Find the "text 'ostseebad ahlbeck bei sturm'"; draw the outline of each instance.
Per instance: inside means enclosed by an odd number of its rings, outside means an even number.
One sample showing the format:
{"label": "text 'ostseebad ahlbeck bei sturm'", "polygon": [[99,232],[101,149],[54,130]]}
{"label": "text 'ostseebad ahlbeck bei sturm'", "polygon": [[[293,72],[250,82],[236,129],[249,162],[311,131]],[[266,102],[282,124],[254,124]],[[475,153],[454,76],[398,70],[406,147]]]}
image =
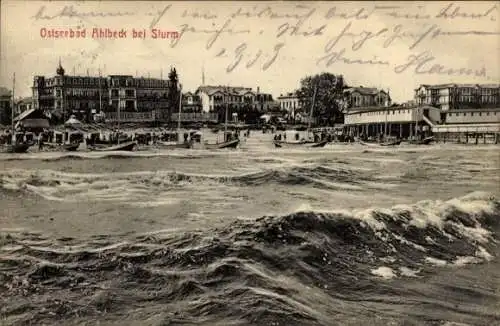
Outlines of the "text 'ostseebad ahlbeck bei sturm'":
{"label": "text 'ostseebad ahlbeck bei sturm'", "polygon": [[119,29],[103,28],[81,29],[66,29],[40,28],[40,37],[47,39],[80,39],[84,38],[101,39],[117,39],[132,38],[143,39],[147,38],[158,39],[167,39],[178,38],[180,37],[180,33],[176,31],[169,31],[156,28],[147,30],[148,29]]}

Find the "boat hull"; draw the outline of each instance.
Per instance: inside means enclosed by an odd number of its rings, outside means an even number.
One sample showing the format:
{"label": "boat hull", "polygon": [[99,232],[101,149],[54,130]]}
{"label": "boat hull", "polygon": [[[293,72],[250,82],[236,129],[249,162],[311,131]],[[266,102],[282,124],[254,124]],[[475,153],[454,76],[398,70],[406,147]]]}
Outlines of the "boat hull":
{"label": "boat hull", "polygon": [[410,144],[421,145],[428,145],[432,142],[434,141],[434,137],[428,137],[422,140],[414,141],[409,141]]}
{"label": "boat hull", "polygon": [[117,151],[133,151],[137,145],[138,144],[134,141],[129,141],[131,142],[128,142],[111,146],[103,147],[90,147],[91,150],[100,152]]}
{"label": "boat hull", "polygon": [[188,149],[192,148],[191,143],[184,143],[170,144],[158,143],[155,145],[161,149]]}
{"label": "boat hull", "polygon": [[73,143],[71,144],[65,144],[63,145],[63,149],[66,151],[72,151],[70,152],[77,151],[80,145],[80,143]]}
{"label": "boat hull", "polygon": [[26,153],[28,150],[33,144],[34,143],[15,143],[17,144],[13,144],[7,145],[3,151],[3,152],[8,153]]}
{"label": "boat hull", "polygon": [[218,149],[231,148],[235,148],[239,145],[240,141],[239,139],[234,139],[236,140],[233,140],[225,142],[213,144],[205,144],[204,147],[206,149]]}
{"label": "boat hull", "polygon": [[369,143],[360,141],[359,143],[362,145],[366,146],[375,147],[386,146],[384,147],[391,146],[397,146],[401,144],[401,141],[399,140],[397,141],[388,142],[380,143]]}
{"label": "boat hull", "polygon": [[325,141],[317,142],[290,142],[278,141],[274,141],[274,144],[276,148],[281,148],[285,147],[292,148],[321,148],[325,146],[329,141],[327,140],[323,140]]}

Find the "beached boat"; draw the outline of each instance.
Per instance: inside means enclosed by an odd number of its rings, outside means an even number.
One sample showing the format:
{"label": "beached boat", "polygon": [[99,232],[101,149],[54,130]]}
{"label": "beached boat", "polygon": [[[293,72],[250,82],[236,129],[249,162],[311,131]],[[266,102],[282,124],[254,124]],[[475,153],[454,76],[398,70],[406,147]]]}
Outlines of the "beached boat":
{"label": "beached boat", "polygon": [[[293,148],[301,147],[308,148],[321,148],[325,146],[330,140],[323,140],[317,141],[305,140],[305,139],[297,141],[290,141],[292,142],[279,140],[274,139],[273,142],[276,148],[290,147]],[[308,136],[311,129],[311,123],[315,101],[317,89],[315,87],[314,91],[310,113],[310,117],[306,131],[307,131]]]}
{"label": "beached boat", "polygon": [[80,145],[80,143],[78,143],[74,142],[76,143],[71,143],[63,144],[62,147],[65,151],[77,151]]}
{"label": "beached boat", "polygon": [[[159,141],[155,145],[161,149],[188,149],[192,148],[193,138],[193,132],[186,134],[185,138],[183,142],[181,142],[181,123],[182,101],[182,84],[179,84],[179,105],[176,135],[177,141],[173,142],[169,142]],[[187,139],[190,137],[190,140]]]}
{"label": "beached boat", "polygon": [[306,148],[319,148],[323,147],[329,142],[328,140],[324,140],[319,142],[306,141],[290,142],[274,140],[274,144],[276,148],[284,148],[282,147],[288,148],[286,147],[293,148],[303,147]]}
{"label": "beached boat", "polygon": [[191,142],[178,143],[166,142],[159,141],[155,145],[161,149],[190,149],[192,146]]}
{"label": "beached boat", "polygon": [[433,135],[429,137],[427,137],[421,140],[412,140],[408,141],[409,144],[422,145],[428,145],[435,140]]}
{"label": "beached boat", "polygon": [[401,144],[401,140],[395,140],[391,141],[388,141],[379,143],[375,143],[359,141],[360,144],[366,146],[376,147],[383,146],[397,146]]}
{"label": "beached boat", "polygon": [[[224,131],[223,134],[224,140],[221,142],[217,141],[217,142],[211,144],[207,142],[204,143],[202,147],[204,149],[211,150],[216,149],[237,148],[240,143],[240,139],[238,138],[229,138],[227,137],[231,134],[227,132],[228,122],[228,105],[226,102],[225,113]],[[229,93],[228,89],[226,89],[226,93]]]}
{"label": "beached boat", "polygon": [[5,145],[2,147],[0,152],[5,153],[26,153],[33,144],[33,142],[17,142],[19,143]]}
{"label": "beached boat", "polygon": [[238,139],[235,139],[231,140],[223,142],[211,144],[207,143],[204,144],[204,148],[209,150],[214,149],[234,148],[237,148],[240,142],[240,140]]}
{"label": "beached boat", "polygon": [[130,141],[118,144],[109,146],[96,146],[88,145],[88,148],[92,151],[97,151],[101,152],[108,151],[133,151],[137,146],[137,142],[135,141]]}
{"label": "beached boat", "polygon": [[79,142],[67,143],[53,143],[43,142],[40,150],[47,150],[52,152],[55,151],[77,151],[80,145],[80,143]]}

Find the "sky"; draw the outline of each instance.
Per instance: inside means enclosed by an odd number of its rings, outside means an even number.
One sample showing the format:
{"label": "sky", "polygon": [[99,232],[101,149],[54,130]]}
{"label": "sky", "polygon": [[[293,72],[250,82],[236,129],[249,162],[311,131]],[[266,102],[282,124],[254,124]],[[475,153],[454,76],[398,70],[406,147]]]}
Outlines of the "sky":
{"label": "sky", "polygon": [[[7,0],[1,2],[0,69],[0,86],[12,88],[14,72],[16,76],[16,96],[30,96],[34,75],[54,76],[60,58],[67,74],[96,75],[124,74],[166,78],[171,67],[175,67],[185,90],[193,91],[202,84],[203,70],[206,85],[226,85],[251,87],[277,96],[297,89],[303,77],[323,72],[342,74],[349,85],[381,88],[389,91],[394,102],[402,102],[413,99],[415,88],[422,84],[457,83],[500,83],[500,43],[498,14],[499,8],[495,2],[303,2],[226,2],[68,1],[35,1]],[[127,31],[126,38],[92,38],[93,28]],[[47,37],[51,30],[70,31],[86,31],[84,38]],[[180,38],[153,39],[153,28],[166,32],[178,32]],[[145,31],[145,38],[133,38],[132,30]]]}

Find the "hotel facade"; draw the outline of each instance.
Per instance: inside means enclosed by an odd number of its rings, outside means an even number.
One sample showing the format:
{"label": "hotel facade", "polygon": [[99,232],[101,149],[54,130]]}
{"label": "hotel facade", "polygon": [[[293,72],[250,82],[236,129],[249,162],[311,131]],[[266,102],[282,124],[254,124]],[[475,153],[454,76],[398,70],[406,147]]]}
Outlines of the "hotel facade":
{"label": "hotel facade", "polygon": [[32,89],[33,109],[42,110],[65,120],[74,115],[79,119],[90,122],[95,114],[100,114],[105,116],[106,121],[117,121],[119,111],[121,121],[168,120],[170,116],[170,109],[169,92],[171,88],[171,82],[167,80],[151,78],[138,78],[128,75],[90,76],[74,76],[66,75],[60,63],[54,77],[34,76]]}
{"label": "hotel facade", "polygon": [[443,84],[435,85],[421,84],[415,91],[415,100],[418,105],[428,105],[439,108],[442,112],[441,121],[446,121],[446,116],[445,112],[451,110],[470,110],[488,108],[495,108],[500,106],[500,84]]}
{"label": "hotel facade", "polygon": [[222,86],[201,86],[196,90],[195,94],[199,99],[203,112],[213,112],[227,105],[231,106],[236,110],[246,107],[259,111],[269,111],[276,103],[273,99],[272,95],[267,93],[261,93],[259,86],[255,92],[252,88],[242,87]]}

